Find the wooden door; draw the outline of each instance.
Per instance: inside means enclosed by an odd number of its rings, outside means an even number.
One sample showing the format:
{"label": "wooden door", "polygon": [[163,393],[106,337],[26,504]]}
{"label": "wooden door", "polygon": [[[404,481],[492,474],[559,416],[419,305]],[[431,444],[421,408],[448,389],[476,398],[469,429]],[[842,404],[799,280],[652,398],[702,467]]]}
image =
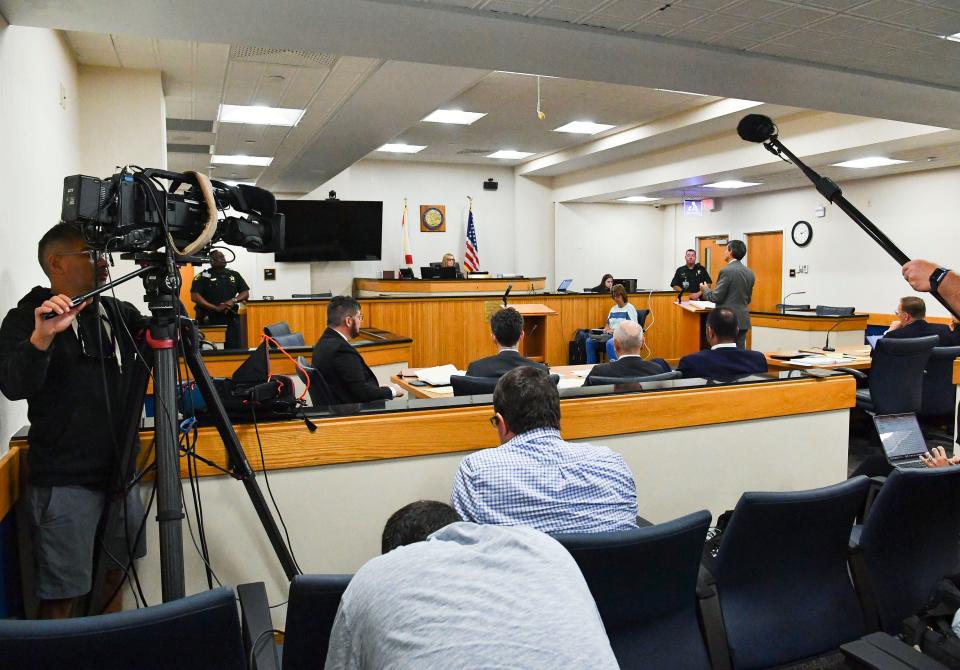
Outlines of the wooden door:
{"label": "wooden door", "polygon": [[783,231],[769,232],[746,234],[747,254],[744,260],[745,264],[752,269],[756,277],[756,281],[750,306],[751,311],[776,312],[776,305],[782,301]]}
{"label": "wooden door", "polygon": [[719,272],[725,265],[723,258],[728,238],[725,236],[721,237],[704,237],[698,238],[698,262],[705,267],[713,282],[711,286],[715,285]]}

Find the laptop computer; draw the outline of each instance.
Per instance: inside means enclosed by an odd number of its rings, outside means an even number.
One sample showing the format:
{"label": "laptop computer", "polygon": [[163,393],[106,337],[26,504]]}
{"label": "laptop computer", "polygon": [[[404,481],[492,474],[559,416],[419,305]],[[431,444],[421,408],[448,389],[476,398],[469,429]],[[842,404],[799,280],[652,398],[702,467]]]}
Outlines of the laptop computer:
{"label": "laptop computer", "polygon": [[926,468],[919,457],[928,451],[927,446],[914,413],[875,415],[873,419],[889,463],[898,469]]}
{"label": "laptop computer", "polygon": [[456,267],[428,267],[421,267],[421,275],[422,279],[456,279]]}
{"label": "laptop computer", "polygon": [[573,281],[573,279],[564,279],[557,288],[557,292],[560,293],[567,292]]}

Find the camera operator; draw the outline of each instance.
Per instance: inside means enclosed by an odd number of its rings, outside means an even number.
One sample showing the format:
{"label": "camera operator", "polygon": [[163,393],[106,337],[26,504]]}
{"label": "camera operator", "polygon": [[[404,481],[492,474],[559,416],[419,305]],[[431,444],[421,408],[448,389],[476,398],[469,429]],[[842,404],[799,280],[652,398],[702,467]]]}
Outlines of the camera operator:
{"label": "camera operator", "polygon": [[191,287],[191,298],[195,304],[197,320],[201,325],[227,325],[225,344],[225,349],[236,349],[241,347],[240,323],[237,304],[249,298],[249,287],[239,273],[226,268],[227,263],[223,253],[217,249],[210,254],[211,267],[195,278]]}
{"label": "camera operator", "polygon": [[[38,258],[52,288],[34,287],[6,316],[0,326],[0,390],[11,400],[27,399],[29,420],[28,481],[24,501],[27,506],[33,546],[35,571],[34,587],[39,603],[38,618],[69,618],[76,600],[91,591],[95,550],[104,549],[97,562],[107,568],[103,594],[94,594],[94,603],[115,594],[107,609],[120,609],[119,591],[128,558],[128,547],[134,543],[144,512],[134,486],[124,503],[113,506],[127,522],[115,524],[116,537],[102,539],[99,547],[95,546],[101,517],[110,497],[122,445],[118,437],[131,370],[136,363],[133,358],[134,344],[128,335],[141,329],[145,320],[132,305],[102,295],[99,303],[90,301],[71,309],[69,298],[90,291],[107,277],[107,262],[87,246],[79,228],[62,222],[49,230],[38,243]],[[132,553],[139,558],[146,553],[142,538]],[[45,321],[41,315],[52,312],[58,315]]]}

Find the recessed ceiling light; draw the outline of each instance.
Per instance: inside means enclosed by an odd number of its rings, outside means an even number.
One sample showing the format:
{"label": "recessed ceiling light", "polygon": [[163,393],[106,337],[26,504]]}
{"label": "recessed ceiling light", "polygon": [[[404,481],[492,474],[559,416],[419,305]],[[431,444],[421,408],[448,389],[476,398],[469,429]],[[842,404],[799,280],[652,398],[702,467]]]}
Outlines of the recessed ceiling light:
{"label": "recessed ceiling light", "polygon": [[949,40],[951,41],[960,42],[960,33],[954,33],[956,34],[948,35],[944,35],[940,37],[943,39]]}
{"label": "recessed ceiling light", "polygon": [[419,152],[426,148],[426,146],[414,145],[398,143],[389,143],[381,146],[375,151],[412,154]]}
{"label": "recessed ceiling light", "polygon": [[863,169],[887,166],[905,163],[909,161],[881,157],[867,157],[846,161],[834,164],[831,166],[848,168]]}
{"label": "recessed ceiling light", "polygon": [[471,112],[456,110],[437,109],[422,120],[425,122],[470,125],[487,114],[485,113]]}
{"label": "recessed ceiling light", "polygon": [[213,155],[211,161],[216,164],[242,165],[259,166],[267,167],[272,163],[273,157],[238,155]]}
{"label": "recessed ceiling light", "polygon": [[489,158],[500,159],[522,159],[533,155],[533,152],[525,152],[506,149],[508,150],[500,150],[485,156]]}
{"label": "recessed ceiling light", "polygon": [[292,126],[296,125],[304,113],[303,109],[282,108],[261,106],[220,105],[218,117],[218,121],[228,123],[238,123],[281,126]]}
{"label": "recessed ceiling light", "polygon": [[703,186],[707,188],[730,189],[736,189],[749,187],[759,185],[762,183],[752,182],[748,182],[737,180],[725,180],[709,184]]}
{"label": "recessed ceiling light", "polygon": [[255,182],[249,181],[221,180],[226,184],[230,186],[237,186],[242,184],[244,185],[255,186]]}
{"label": "recessed ceiling light", "polygon": [[613,125],[595,123],[587,121],[574,121],[553,130],[556,132],[560,132],[591,135],[608,130],[614,127]]}
{"label": "recessed ceiling light", "polygon": [[640,196],[628,196],[630,197],[619,198],[618,201],[622,202],[639,203],[657,201],[661,199],[656,197]]}

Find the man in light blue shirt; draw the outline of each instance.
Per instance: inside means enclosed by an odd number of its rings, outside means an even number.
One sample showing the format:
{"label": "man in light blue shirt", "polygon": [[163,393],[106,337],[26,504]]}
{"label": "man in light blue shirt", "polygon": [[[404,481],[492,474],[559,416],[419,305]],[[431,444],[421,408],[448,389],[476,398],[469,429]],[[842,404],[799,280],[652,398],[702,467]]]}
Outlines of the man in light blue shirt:
{"label": "man in light blue shirt", "polygon": [[563,441],[560,434],[560,406],[557,388],[542,370],[527,367],[515,369],[500,378],[494,393],[494,421],[502,446],[476,452],[463,459],[455,476],[451,504],[465,520],[483,524],[526,525],[547,533],[581,533],[615,531],[635,528],[637,513],[636,486],[631,472],[620,455],[605,447]]}

